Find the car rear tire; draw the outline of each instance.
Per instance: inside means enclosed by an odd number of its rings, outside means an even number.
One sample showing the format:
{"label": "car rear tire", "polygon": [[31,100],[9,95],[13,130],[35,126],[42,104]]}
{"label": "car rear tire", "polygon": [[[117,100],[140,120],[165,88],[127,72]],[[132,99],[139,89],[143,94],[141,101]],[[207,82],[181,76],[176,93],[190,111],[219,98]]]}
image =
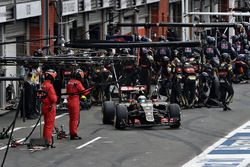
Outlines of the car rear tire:
{"label": "car rear tire", "polygon": [[177,104],[170,104],[168,108],[169,112],[170,119],[171,118],[173,118],[178,120],[174,125],[170,125],[170,128],[179,128],[181,124],[180,122],[181,120],[181,110],[179,105]]}
{"label": "car rear tire", "polygon": [[113,101],[105,101],[104,103],[103,101],[102,110],[102,120],[103,124],[112,124],[114,120],[115,112],[116,109],[115,104]]}
{"label": "car rear tire", "polygon": [[116,108],[116,114],[114,120],[114,125],[116,129],[124,129],[126,128],[126,124],[128,119],[128,111],[126,107],[126,106],[121,105],[117,105]]}

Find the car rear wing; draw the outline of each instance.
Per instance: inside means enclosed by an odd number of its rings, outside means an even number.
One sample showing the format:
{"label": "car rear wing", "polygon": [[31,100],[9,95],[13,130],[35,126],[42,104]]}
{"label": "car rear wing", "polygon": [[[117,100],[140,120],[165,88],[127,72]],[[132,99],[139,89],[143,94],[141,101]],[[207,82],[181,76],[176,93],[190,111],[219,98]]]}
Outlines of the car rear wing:
{"label": "car rear wing", "polygon": [[122,86],[120,87],[120,91],[124,91],[122,92],[127,91],[145,91],[146,89],[146,85],[138,85],[134,86]]}

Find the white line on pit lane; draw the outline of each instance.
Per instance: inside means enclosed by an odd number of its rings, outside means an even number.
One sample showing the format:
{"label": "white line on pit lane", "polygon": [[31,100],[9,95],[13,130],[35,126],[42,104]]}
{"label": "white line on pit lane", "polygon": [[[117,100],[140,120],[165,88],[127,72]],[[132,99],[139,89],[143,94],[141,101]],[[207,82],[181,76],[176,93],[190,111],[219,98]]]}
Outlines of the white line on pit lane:
{"label": "white line on pit lane", "polygon": [[[64,113],[64,114],[59,115],[54,118],[56,119],[60,118],[67,115],[68,115],[68,113]],[[34,128],[36,124],[35,124],[31,126],[30,127],[30,128]],[[41,124],[42,126],[44,123],[44,121],[42,121]],[[38,125],[39,125],[39,124],[38,123]]]}
{"label": "white line on pit lane", "polygon": [[103,137],[96,137],[96,138],[82,145],[77,147],[76,149],[80,149],[92,143],[93,143],[98,140],[102,138]]}
{"label": "white line on pit lane", "polygon": [[20,130],[20,129],[24,129],[28,127],[16,127],[18,128],[14,128],[13,132],[14,130],[14,132]]}

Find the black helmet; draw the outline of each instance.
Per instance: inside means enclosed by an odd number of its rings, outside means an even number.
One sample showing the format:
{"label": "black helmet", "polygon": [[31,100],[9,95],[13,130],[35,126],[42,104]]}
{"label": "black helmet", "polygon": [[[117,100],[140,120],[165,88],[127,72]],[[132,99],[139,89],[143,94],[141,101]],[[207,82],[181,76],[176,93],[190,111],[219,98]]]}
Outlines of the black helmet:
{"label": "black helmet", "polygon": [[55,70],[51,69],[47,70],[44,74],[45,76],[45,80],[51,80],[49,81],[54,82],[55,79],[57,75],[57,72]]}
{"label": "black helmet", "polygon": [[207,78],[205,77],[209,77],[209,74],[207,72],[203,72],[202,71],[201,76]]}
{"label": "black helmet", "polygon": [[187,62],[187,58],[184,56],[181,57],[181,62],[183,63]]}
{"label": "black helmet", "polygon": [[228,63],[231,61],[231,58],[229,54],[227,53],[223,53],[221,56],[222,60]]}
{"label": "black helmet", "polygon": [[127,48],[125,48],[121,50],[122,54],[129,54],[129,49]]}
{"label": "black helmet", "polygon": [[202,81],[202,82],[206,82],[206,80],[210,77],[208,73],[204,71],[205,72],[202,72],[199,76]]}
{"label": "black helmet", "polygon": [[76,69],[73,74],[74,76],[73,77],[78,80],[82,80],[80,79],[84,78],[84,72],[80,69]]}
{"label": "black helmet", "polygon": [[245,33],[240,33],[239,35],[241,40],[243,40],[247,38],[247,34]]}
{"label": "black helmet", "polygon": [[214,45],[215,43],[215,38],[210,36],[208,36],[207,39],[207,43],[211,45]]}
{"label": "black helmet", "polygon": [[174,49],[173,52],[173,56],[176,57],[179,55],[179,51],[176,49]]}
{"label": "black helmet", "polygon": [[204,72],[205,72],[210,75],[213,75],[213,71],[214,73],[213,68],[211,64],[204,64]]}
{"label": "black helmet", "polygon": [[141,42],[152,42],[152,40],[151,39],[144,36],[141,38]]}
{"label": "black helmet", "polygon": [[250,46],[247,44],[246,46],[245,44],[245,49],[249,50]]}
{"label": "black helmet", "polygon": [[159,38],[159,41],[166,41],[166,39],[162,34]]}
{"label": "black helmet", "polygon": [[243,42],[243,44],[247,45],[248,43],[248,39],[244,39]]}
{"label": "black helmet", "polygon": [[36,57],[42,57],[43,55],[42,51],[43,50],[39,49],[35,51],[34,51],[33,55]]}
{"label": "black helmet", "polygon": [[148,53],[148,49],[146,48],[142,48],[141,51],[141,53],[146,55]]}
{"label": "black helmet", "polygon": [[250,29],[250,26],[247,26],[247,30],[249,33]]}
{"label": "black helmet", "polygon": [[237,56],[237,60],[240,61],[245,61],[246,55],[244,54],[240,54]]}
{"label": "black helmet", "polygon": [[234,35],[233,37],[232,35],[232,42],[234,43],[240,40],[240,37],[238,35]]}
{"label": "black helmet", "polygon": [[163,58],[163,62],[166,63],[168,63],[170,59],[169,58],[168,56],[164,56]]}

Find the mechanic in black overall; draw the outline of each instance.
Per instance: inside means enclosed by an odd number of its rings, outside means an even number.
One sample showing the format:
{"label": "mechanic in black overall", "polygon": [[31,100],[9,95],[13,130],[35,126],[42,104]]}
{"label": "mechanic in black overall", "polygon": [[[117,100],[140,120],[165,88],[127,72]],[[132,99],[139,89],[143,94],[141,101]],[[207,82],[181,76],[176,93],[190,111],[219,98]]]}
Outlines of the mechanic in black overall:
{"label": "mechanic in black overall", "polygon": [[[217,70],[218,66],[220,66],[220,54],[219,50],[215,46],[215,38],[210,36],[208,36],[207,39],[207,44],[204,48],[204,52],[206,60],[206,63],[211,65],[215,71]],[[220,98],[220,94],[219,83],[218,77],[214,71],[212,78],[212,84],[210,93],[209,98],[211,98],[217,100]]]}
{"label": "mechanic in black overall", "polygon": [[[24,83],[24,88],[23,90],[25,94],[25,96],[23,96],[23,91],[21,94],[21,103],[20,101],[21,108],[21,113],[25,113],[25,116],[28,119],[37,119],[39,117],[39,113],[36,110],[36,86],[32,81],[32,74],[30,71],[27,76],[27,78],[25,82]],[[23,108],[22,106],[23,104],[23,100],[25,100],[25,105],[24,103],[25,108],[25,112],[23,110],[22,112]]]}
{"label": "mechanic in black overall", "polygon": [[221,100],[224,107],[223,110],[225,111],[230,110],[232,109],[228,107],[229,103],[231,102],[234,95],[234,90],[232,85],[232,81],[231,80],[233,75],[233,71],[232,68],[230,55],[227,53],[223,53],[222,56],[222,61],[220,66],[218,69],[218,73],[220,84],[221,96]]}
{"label": "mechanic in black overall", "polygon": [[207,39],[207,44],[204,48],[204,52],[206,60],[206,63],[208,63],[212,65],[214,67],[218,66],[220,64],[216,61],[220,60],[220,53],[218,49],[215,45],[215,41],[216,41],[214,37],[208,36]]}
{"label": "mechanic in black overall", "polygon": [[147,87],[146,95],[148,95],[150,90],[151,80],[151,66],[154,60],[153,57],[153,53],[151,49],[145,48],[141,48],[140,52],[139,67],[140,67],[139,74],[139,83],[142,85],[146,85]]}
{"label": "mechanic in black overall", "polygon": [[221,41],[218,43],[218,47],[217,45],[219,52],[220,50],[220,54],[227,53],[231,56],[231,60],[234,60],[236,58],[237,54],[232,46],[232,44],[228,41],[228,37],[224,34],[221,35]]}
{"label": "mechanic in black overall", "polygon": [[[172,59],[171,55],[172,57],[171,48],[169,47],[159,47],[159,49],[158,47],[154,56],[154,69],[156,73],[159,72],[162,62],[164,57],[166,56],[170,59],[168,60],[172,60]],[[165,38],[164,36],[160,36],[159,38],[159,42],[168,42]]]}
{"label": "mechanic in black overall", "polygon": [[[146,85],[147,87],[147,89],[145,93],[147,95],[149,94],[151,83],[151,73],[152,63],[154,62],[154,58],[153,52],[151,48],[147,48],[143,47],[144,48],[140,48],[139,66],[139,83],[142,85]],[[153,41],[151,39],[144,36],[141,38],[141,42],[145,42],[148,43]]]}
{"label": "mechanic in black overall", "polygon": [[161,77],[161,84],[160,88],[159,93],[164,96],[168,96],[167,97],[169,101],[170,95],[170,91],[168,90],[171,90],[172,85],[173,71],[174,73],[173,68],[171,65],[170,60],[171,59],[167,56],[164,56],[162,59],[161,68],[162,66],[161,75],[160,73]]}

